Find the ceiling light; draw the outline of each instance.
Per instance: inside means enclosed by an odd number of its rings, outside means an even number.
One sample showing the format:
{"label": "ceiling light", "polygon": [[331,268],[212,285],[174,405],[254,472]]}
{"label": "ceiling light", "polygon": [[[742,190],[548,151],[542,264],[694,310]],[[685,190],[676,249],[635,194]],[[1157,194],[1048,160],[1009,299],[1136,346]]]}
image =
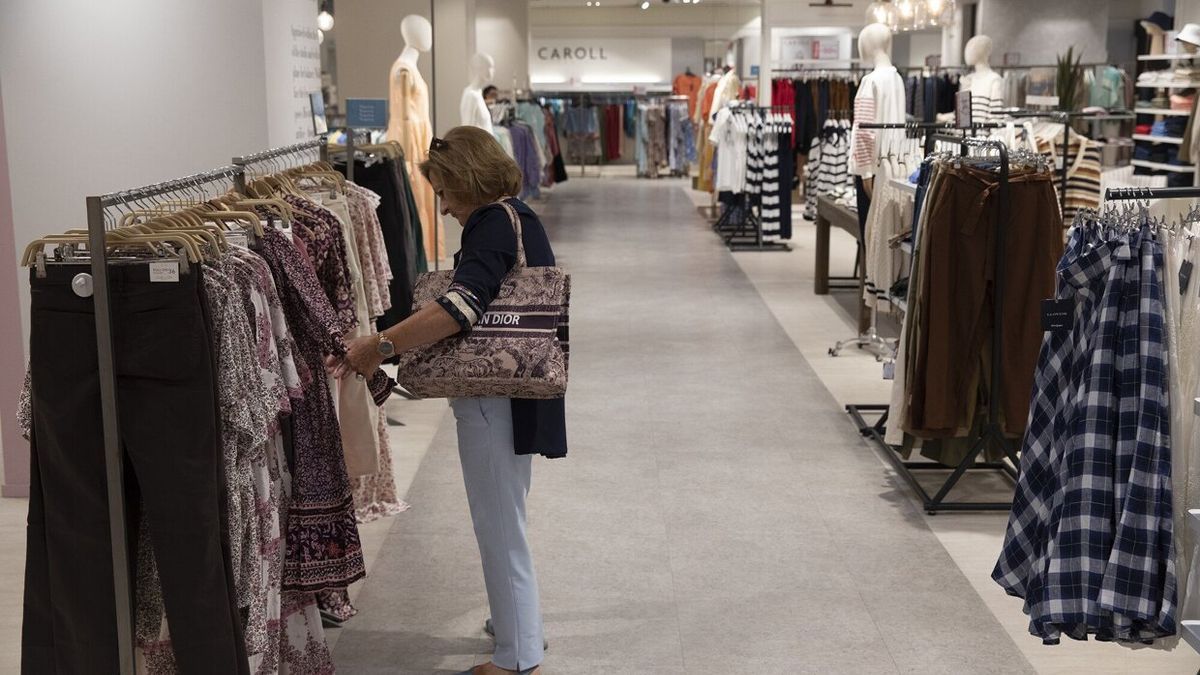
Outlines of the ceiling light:
{"label": "ceiling light", "polygon": [[318,45],[323,44],[325,37],[325,32],[320,29],[318,29]]}
{"label": "ceiling light", "polygon": [[322,11],[318,14],[317,21],[318,28],[323,31],[329,31],[333,29],[334,25],[334,16],[327,11]]}
{"label": "ceiling light", "polygon": [[650,4],[649,0],[643,0],[643,1],[640,6],[642,10],[646,10],[649,8]]}

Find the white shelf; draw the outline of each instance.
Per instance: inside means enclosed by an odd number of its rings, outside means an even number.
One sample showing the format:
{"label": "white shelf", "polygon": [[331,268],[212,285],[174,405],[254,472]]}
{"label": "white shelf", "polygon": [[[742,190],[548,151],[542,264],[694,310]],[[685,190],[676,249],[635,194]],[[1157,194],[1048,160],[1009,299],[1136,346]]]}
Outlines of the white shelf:
{"label": "white shelf", "polygon": [[1182,145],[1183,139],[1179,137],[1163,136],[1156,136],[1144,134],[1133,134],[1133,139],[1139,141],[1144,141],[1156,143],[1162,143]]}
{"label": "white shelf", "polygon": [[1151,89],[1190,89],[1200,87],[1200,82],[1179,82],[1174,81],[1149,84],[1138,83],[1136,88]]}
{"label": "white shelf", "polygon": [[1196,169],[1193,165],[1176,165],[1160,163],[1134,159],[1131,164],[1134,166],[1146,168],[1154,170],[1160,170],[1181,173],[1194,173]]}
{"label": "white shelf", "polygon": [[1175,54],[1153,55],[1140,55],[1137,57],[1139,61],[1163,61],[1186,60],[1200,58],[1200,53],[1196,54]]}
{"label": "white shelf", "polygon": [[1186,117],[1191,115],[1190,111],[1180,111],[1168,109],[1156,108],[1135,108],[1133,113],[1141,115],[1172,116],[1182,116]]}
{"label": "white shelf", "polygon": [[1195,650],[1200,652],[1200,621],[1188,621],[1186,620],[1182,622],[1182,635],[1187,643]]}

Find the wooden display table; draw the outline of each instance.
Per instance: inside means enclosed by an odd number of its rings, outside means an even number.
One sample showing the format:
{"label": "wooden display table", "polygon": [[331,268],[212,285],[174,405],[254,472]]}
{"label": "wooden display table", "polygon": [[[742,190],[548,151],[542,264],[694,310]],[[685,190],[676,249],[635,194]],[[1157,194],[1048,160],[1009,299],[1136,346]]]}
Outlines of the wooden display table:
{"label": "wooden display table", "polygon": [[[856,288],[858,293],[858,328],[861,334],[869,329],[871,321],[870,312],[863,300],[863,293],[865,285],[864,266],[856,263],[857,276],[845,277],[830,277],[830,242],[831,228],[835,226],[851,234],[858,243],[859,252],[858,263],[862,261],[862,244],[857,213],[824,195],[819,195],[817,199],[814,293],[818,295],[827,295],[831,287],[840,288]],[[844,283],[831,285],[831,281]]]}

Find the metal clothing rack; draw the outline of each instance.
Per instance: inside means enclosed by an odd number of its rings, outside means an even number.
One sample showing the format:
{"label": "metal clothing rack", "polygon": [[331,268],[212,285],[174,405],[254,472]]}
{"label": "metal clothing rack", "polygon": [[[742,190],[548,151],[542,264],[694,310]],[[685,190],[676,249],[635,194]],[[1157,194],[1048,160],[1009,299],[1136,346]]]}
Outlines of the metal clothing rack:
{"label": "metal clothing rack", "polygon": [[[877,361],[882,361],[886,355],[894,351],[894,347],[888,339],[878,335],[878,302],[873,305],[870,325],[865,333],[838,342],[827,351],[830,356],[837,357],[846,347],[855,346],[861,349],[868,349],[875,353]],[[969,127],[957,127],[947,122],[905,122],[903,123],[860,123],[857,128],[872,130],[945,131],[957,130],[974,134],[977,130],[999,128],[1006,126],[1000,123],[976,123]],[[935,150],[934,133],[925,133],[924,154],[928,156]],[[857,244],[857,260],[866,260],[864,233],[860,232]],[[854,284],[861,294],[863,288],[858,284]]]}
{"label": "metal clothing rack", "polygon": [[337,153],[345,152],[347,158],[346,179],[352,183],[354,180],[354,171],[356,147],[356,137],[361,133],[368,141],[370,138],[370,130],[345,127],[346,143],[344,146],[334,146],[333,151]]}
{"label": "metal clothing rack", "polygon": [[1018,111],[1002,112],[1000,114],[1016,118],[1047,118],[1063,124],[1063,140],[1061,148],[1062,160],[1062,167],[1055,169],[1059,172],[1060,178],[1059,198],[1060,204],[1060,213],[1065,214],[1067,185],[1069,177],[1069,163],[1067,159],[1069,151],[1071,128],[1072,122],[1077,120],[1100,121],[1111,121],[1136,120],[1136,115],[1132,112],[1121,111],[1111,114],[1086,113],[1075,111]]}
{"label": "metal clothing rack", "polygon": [[232,181],[235,185],[243,181],[243,167],[230,165],[207,172],[134,189],[86,198],[89,244],[91,259],[98,368],[110,531],[119,671],[121,675],[135,675],[133,593],[130,574],[124,479],[124,467],[118,411],[115,358],[106,241],[108,220],[105,215],[108,209],[167,195],[186,196],[211,183]]}
{"label": "metal clothing rack", "polygon": [[[755,212],[747,193],[743,192],[737,196],[738,202],[734,205],[729,205],[713,225],[714,230],[723,236],[724,242],[731,251],[792,251],[791,246],[785,242],[765,240],[761,219]],[[739,103],[730,107],[734,110],[753,111],[760,115],[776,110],[771,106],[761,106],[745,103]],[[733,215],[736,212],[742,215],[741,219],[735,222]]]}
{"label": "metal clothing rack", "polygon": [[[971,441],[970,450],[932,497],[916,478],[916,472],[947,469],[942,465],[930,462],[903,461],[894,447],[887,444],[883,437],[890,410],[888,405],[849,405],[845,408],[859,427],[860,433],[875,442],[900,475],[921,498],[925,511],[931,515],[943,511],[1008,511],[1012,503],[988,502],[946,501],[947,496],[967,471],[988,470],[999,471],[1015,482],[1020,459],[1007,446],[1000,421],[999,406],[1002,376],[1003,302],[1006,250],[1005,228],[1010,221],[1010,168],[1008,147],[1002,142],[997,140],[934,134],[934,142],[959,145],[961,156],[966,157],[972,148],[995,150],[999,157],[997,206],[999,213],[994,222],[993,278],[993,323],[991,339],[991,372],[987,417]],[[980,454],[993,445],[1002,451],[1011,463],[1002,460],[994,462],[975,462]],[[864,414],[880,414],[880,418],[873,424],[866,421]]]}
{"label": "metal clothing rack", "polygon": [[237,184],[237,189],[244,194],[245,188],[245,169],[255,164],[272,162],[283,158],[308,152],[313,150],[317,150],[322,161],[327,160],[328,154],[327,136],[323,134],[312,139],[294,144],[275,148],[243,156],[233,157],[232,165],[238,166],[244,169]]}
{"label": "metal clothing rack", "polygon": [[1120,201],[1162,199],[1179,199],[1183,198],[1194,199],[1200,199],[1200,187],[1156,188],[1132,187],[1125,187],[1121,188],[1107,188],[1104,199],[1108,201]]}

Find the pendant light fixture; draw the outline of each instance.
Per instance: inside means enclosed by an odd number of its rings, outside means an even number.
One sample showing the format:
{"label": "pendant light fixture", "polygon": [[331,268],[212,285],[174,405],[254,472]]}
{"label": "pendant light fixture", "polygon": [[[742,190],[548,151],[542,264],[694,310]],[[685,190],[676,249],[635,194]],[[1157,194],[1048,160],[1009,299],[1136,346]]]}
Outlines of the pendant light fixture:
{"label": "pendant light fixture", "polygon": [[894,19],[895,9],[889,1],[885,0],[874,0],[868,7],[866,14],[866,19],[869,24],[877,23],[886,25],[892,27],[894,23]]}
{"label": "pendant light fixture", "polygon": [[956,0],[875,0],[867,8],[866,17],[867,23],[878,23],[886,25],[894,32],[905,32],[942,27],[952,22],[955,14]]}

